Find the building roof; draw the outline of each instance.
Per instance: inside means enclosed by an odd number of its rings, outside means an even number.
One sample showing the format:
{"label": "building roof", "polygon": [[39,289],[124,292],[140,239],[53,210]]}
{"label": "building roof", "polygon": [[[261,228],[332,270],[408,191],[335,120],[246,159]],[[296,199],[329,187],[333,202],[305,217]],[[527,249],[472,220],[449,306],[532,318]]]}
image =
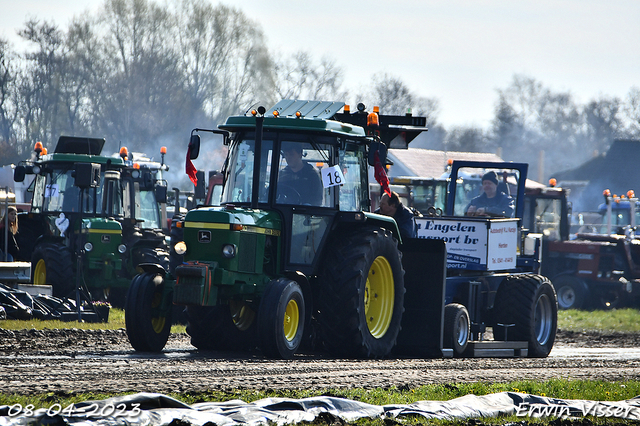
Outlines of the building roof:
{"label": "building roof", "polygon": [[418,148],[410,148],[406,149],[389,149],[388,153],[388,157],[393,163],[389,169],[388,175],[393,177],[400,176],[415,176],[427,178],[434,178],[442,176],[446,169],[448,160],[480,161],[503,162],[504,160],[496,154],[488,153],[463,152],[449,151],[441,151]]}

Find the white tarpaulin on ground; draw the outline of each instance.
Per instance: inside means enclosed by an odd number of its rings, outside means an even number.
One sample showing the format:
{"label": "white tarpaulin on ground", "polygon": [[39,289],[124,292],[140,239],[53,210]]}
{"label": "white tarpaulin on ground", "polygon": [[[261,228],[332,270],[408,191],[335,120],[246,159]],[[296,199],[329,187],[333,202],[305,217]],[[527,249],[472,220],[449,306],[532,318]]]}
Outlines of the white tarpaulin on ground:
{"label": "white tarpaulin on ground", "polygon": [[364,418],[392,418],[399,421],[409,416],[421,416],[427,419],[448,419],[489,418],[507,415],[538,418],[547,417],[607,417],[640,420],[640,397],[622,401],[604,401],[564,400],[513,392],[503,392],[482,396],[468,395],[448,401],[420,401],[410,404],[388,405],[379,406],[335,397],[316,397],[300,399],[270,398],[248,403],[239,400],[199,403],[190,406],[165,395],[149,393],[142,393],[96,401],[88,401],[68,407],[53,404],[49,407],[0,406],[0,426],[33,424],[108,425],[168,425],[175,421],[185,425],[265,425],[269,423],[280,425],[310,422],[319,417],[329,420],[334,416],[349,422]]}

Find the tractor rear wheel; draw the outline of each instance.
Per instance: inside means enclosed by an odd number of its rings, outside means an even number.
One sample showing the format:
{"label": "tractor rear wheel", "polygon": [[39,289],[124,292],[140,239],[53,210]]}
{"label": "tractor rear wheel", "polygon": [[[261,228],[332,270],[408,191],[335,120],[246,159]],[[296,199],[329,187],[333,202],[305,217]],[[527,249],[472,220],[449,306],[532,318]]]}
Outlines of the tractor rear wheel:
{"label": "tractor rear wheel", "polygon": [[557,316],[558,306],[555,291],[550,281],[545,277],[538,275],[519,275],[507,277],[501,284],[496,296],[493,333],[496,340],[523,341],[528,341],[528,356],[541,358],[549,355],[555,340],[557,329]]}
{"label": "tractor rear wheel", "polygon": [[71,250],[67,247],[58,243],[42,243],[35,248],[32,257],[32,282],[37,285],[52,285],[53,296],[60,298],[68,297],[75,298],[72,293],[75,289],[76,282],[73,270],[73,256]]}
{"label": "tractor rear wheel", "polygon": [[130,342],[135,350],[146,352],[159,352],[164,348],[170,333],[171,325],[172,303],[163,299],[172,295],[164,293],[164,280],[161,275],[154,273],[142,273],[133,278],[127,294],[125,306],[125,322],[127,334]]}
{"label": "tractor rear wheel", "polygon": [[197,306],[189,305],[186,310],[187,322],[186,332],[191,336],[191,344],[200,350],[222,350],[229,351],[233,350],[246,351],[253,349],[256,345],[256,328],[255,313],[249,306],[242,302],[231,302],[227,305],[209,306]]}
{"label": "tractor rear wheel", "polygon": [[381,358],[389,354],[396,343],[404,310],[404,272],[401,261],[401,254],[397,247],[397,242],[388,230],[381,228],[364,228],[352,233],[335,238],[330,241],[324,261],[325,266],[320,276],[318,308],[318,325],[320,336],[326,349],[336,356]]}
{"label": "tractor rear wheel", "polygon": [[259,345],[265,356],[273,358],[291,359],[300,346],[303,336],[305,317],[305,305],[303,293],[298,283],[286,278],[279,278],[269,282],[261,301],[258,313],[258,333],[260,340]]}
{"label": "tractor rear wheel", "polygon": [[468,344],[470,333],[470,321],[468,312],[465,306],[457,303],[450,303],[445,306],[444,317],[443,344],[444,348],[448,348],[453,349],[454,356],[462,356],[466,349]]}

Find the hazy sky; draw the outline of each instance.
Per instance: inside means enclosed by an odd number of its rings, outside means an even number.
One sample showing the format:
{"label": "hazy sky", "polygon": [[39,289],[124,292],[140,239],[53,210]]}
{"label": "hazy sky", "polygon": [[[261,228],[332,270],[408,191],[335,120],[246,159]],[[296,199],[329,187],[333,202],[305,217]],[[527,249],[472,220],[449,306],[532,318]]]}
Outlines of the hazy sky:
{"label": "hazy sky", "polygon": [[[439,120],[446,126],[463,125],[489,126],[496,100],[496,89],[505,89],[511,82],[514,74],[523,74],[534,78],[551,90],[571,92],[579,104],[604,95],[624,98],[632,86],[640,86],[640,0],[516,0],[454,0],[326,1],[322,2],[244,0],[222,2],[237,7],[263,27],[270,50],[286,54],[303,50],[311,53],[316,61],[325,54],[345,70],[345,87],[354,93],[376,73],[385,72],[401,79],[415,94],[440,100]],[[17,42],[15,34],[28,17],[52,20],[65,29],[72,17],[88,10],[94,13],[102,4],[103,0],[0,0],[0,36]],[[352,105],[358,99],[347,99]]]}

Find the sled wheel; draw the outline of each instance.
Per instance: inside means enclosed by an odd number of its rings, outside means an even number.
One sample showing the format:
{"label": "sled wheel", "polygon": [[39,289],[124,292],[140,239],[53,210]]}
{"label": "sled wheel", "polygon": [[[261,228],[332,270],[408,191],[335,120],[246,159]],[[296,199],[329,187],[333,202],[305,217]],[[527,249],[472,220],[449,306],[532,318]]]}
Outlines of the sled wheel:
{"label": "sled wheel", "polygon": [[71,293],[75,290],[75,283],[76,283],[73,265],[73,256],[68,247],[58,243],[42,243],[36,247],[33,253],[31,264],[34,265],[32,271],[32,282],[37,285],[52,285],[53,296],[60,298],[69,297]]}
{"label": "sled wheel", "polygon": [[444,326],[443,347],[453,349],[454,356],[462,356],[467,347],[470,334],[470,323],[468,311],[465,306],[456,303],[452,303],[445,306],[444,317]]}
{"label": "sled wheel", "polygon": [[133,279],[128,292],[125,305],[125,323],[128,337],[131,344],[135,350],[147,352],[160,352],[164,347],[168,339],[171,327],[172,302],[172,295],[164,292],[164,280],[162,276],[154,273],[144,273],[138,275]]}
{"label": "sled wheel", "polygon": [[545,277],[538,275],[519,275],[506,278],[499,287],[494,308],[494,318],[496,324],[514,324],[505,331],[505,327],[493,326],[495,340],[505,340],[505,332],[508,341],[528,341],[528,357],[545,357],[549,355],[555,340],[557,328],[557,312],[558,308],[555,291],[550,281]]}
{"label": "sled wheel", "polygon": [[305,314],[304,296],[298,283],[285,278],[270,281],[263,295],[258,313],[258,334],[260,338],[259,346],[266,357],[273,358],[291,359],[299,347],[303,337]]}
{"label": "sled wheel", "polygon": [[372,228],[366,227],[332,240],[323,263],[327,266],[321,271],[318,301],[318,331],[325,348],[335,356],[380,358],[389,354],[395,345],[400,328],[405,293],[401,257],[397,244],[390,231],[380,228]]}

